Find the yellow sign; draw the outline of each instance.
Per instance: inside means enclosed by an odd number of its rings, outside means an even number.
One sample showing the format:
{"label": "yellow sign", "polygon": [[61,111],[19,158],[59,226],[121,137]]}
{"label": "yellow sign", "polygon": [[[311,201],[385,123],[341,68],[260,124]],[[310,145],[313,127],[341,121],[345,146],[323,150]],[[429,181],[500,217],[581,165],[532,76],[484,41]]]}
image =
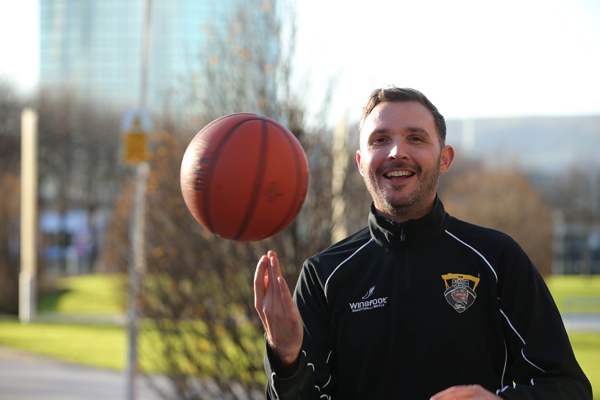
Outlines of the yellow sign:
{"label": "yellow sign", "polygon": [[124,159],[126,163],[136,164],[148,159],[147,144],[147,134],[141,127],[140,119],[136,117],[134,121],[134,126],[132,130],[124,134]]}
{"label": "yellow sign", "polygon": [[126,162],[131,163],[136,163],[147,160],[147,135],[144,133],[129,132],[125,134],[125,150],[124,154]]}

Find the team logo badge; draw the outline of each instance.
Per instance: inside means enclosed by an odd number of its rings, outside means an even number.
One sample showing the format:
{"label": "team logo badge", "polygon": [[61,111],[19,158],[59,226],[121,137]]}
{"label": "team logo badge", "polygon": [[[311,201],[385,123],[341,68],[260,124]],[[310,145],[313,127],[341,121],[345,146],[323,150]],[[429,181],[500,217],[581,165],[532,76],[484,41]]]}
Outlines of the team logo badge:
{"label": "team logo badge", "polygon": [[[477,297],[475,290],[481,278],[463,274],[447,274],[441,276],[444,281],[446,286],[446,288],[444,295],[447,301],[457,312],[462,313],[474,303]],[[450,286],[447,281],[452,281]]]}

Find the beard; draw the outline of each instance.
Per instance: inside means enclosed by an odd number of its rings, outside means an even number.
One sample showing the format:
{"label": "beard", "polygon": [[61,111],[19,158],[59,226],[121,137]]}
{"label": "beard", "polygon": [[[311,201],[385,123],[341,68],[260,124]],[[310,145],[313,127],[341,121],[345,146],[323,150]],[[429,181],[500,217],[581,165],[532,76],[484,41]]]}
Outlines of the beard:
{"label": "beard", "polygon": [[[366,186],[374,201],[376,208],[392,216],[409,219],[413,215],[423,214],[423,211],[432,205],[427,201],[436,193],[440,173],[441,153],[437,160],[435,168],[424,172],[419,166],[406,163],[397,162],[380,167],[374,173],[369,171],[363,178]],[[406,189],[404,184],[395,184],[383,182],[377,179],[380,176],[387,170],[393,168],[407,168],[416,172],[418,180],[417,187],[410,192],[406,193],[401,193]]]}

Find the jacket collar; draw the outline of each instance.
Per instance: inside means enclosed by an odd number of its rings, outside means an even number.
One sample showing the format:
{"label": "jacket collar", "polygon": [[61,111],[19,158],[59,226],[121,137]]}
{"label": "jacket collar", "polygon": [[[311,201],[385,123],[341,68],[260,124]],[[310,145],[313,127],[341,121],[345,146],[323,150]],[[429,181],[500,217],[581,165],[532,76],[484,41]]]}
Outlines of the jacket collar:
{"label": "jacket collar", "polygon": [[435,201],[432,211],[421,218],[398,223],[376,214],[374,204],[371,204],[368,222],[372,238],[381,246],[392,247],[398,247],[404,244],[412,247],[426,243],[430,241],[444,231],[450,223],[450,216],[446,213],[443,204],[437,195]]}

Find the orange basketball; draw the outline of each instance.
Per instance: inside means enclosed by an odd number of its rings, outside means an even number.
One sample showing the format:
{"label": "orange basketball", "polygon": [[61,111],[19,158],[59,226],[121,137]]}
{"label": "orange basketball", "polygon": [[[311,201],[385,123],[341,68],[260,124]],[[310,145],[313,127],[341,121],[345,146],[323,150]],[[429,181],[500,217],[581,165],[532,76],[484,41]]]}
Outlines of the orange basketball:
{"label": "orange basketball", "polygon": [[291,223],[301,210],[308,189],[309,179],[308,163],[303,148],[295,136],[279,123],[267,117],[249,113],[239,113],[225,116],[210,123],[195,136],[187,147],[181,166],[180,183],[186,205],[197,221],[208,230],[223,238],[241,242],[256,241],[275,235]]}

